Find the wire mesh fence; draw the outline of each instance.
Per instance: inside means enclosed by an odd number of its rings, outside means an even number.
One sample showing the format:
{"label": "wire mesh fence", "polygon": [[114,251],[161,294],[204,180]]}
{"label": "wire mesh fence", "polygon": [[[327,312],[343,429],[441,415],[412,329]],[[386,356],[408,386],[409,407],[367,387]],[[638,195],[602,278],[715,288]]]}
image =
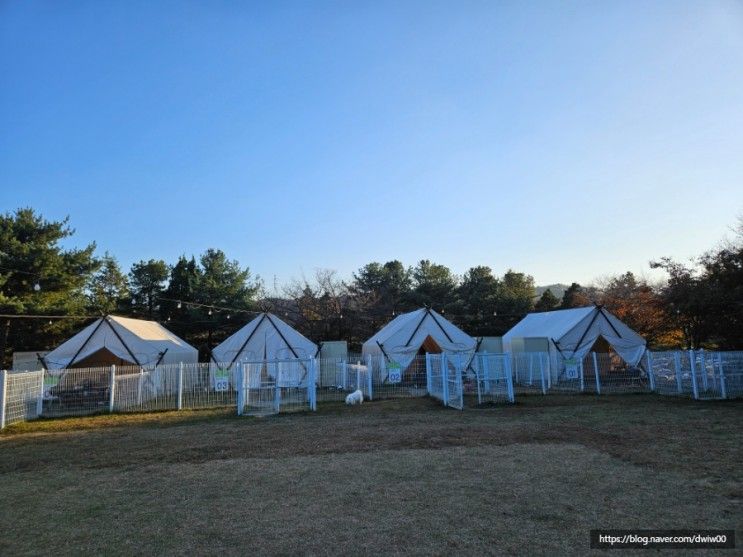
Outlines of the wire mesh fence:
{"label": "wire mesh fence", "polygon": [[374,391],[372,372],[372,356],[363,357],[357,354],[351,354],[347,358],[324,358],[317,359],[318,372],[317,389],[317,398],[319,402],[332,401],[343,401],[348,394],[357,390],[361,390],[366,400],[372,400]]}
{"label": "wire mesh fence", "polygon": [[[515,367],[509,354],[476,353],[468,369],[467,377],[474,380],[474,390],[476,394],[478,404],[490,403],[515,402],[515,396]],[[538,378],[528,377],[530,383],[537,381],[541,384],[543,375]]]}
{"label": "wire mesh fence", "polygon": [[546,394],[550,387],[549,362],[549,355],[545,352],[528,352],[524,353],[513,353],[511,359],[512,373],[514,389],[517,394],[536,393]]}
{"label": "wire mesh fence", "polygon": [[371,356],[371,370],[373,394],[375,399],[401,398],[419,397],[427,395],[426,355],[415,355],[410,364],[404,367],[394,361],[390,361],[383,355]]}
{"label": "wire mesh fence", "polygon": [[440,401],[445,405],[461,410],[464,406],[463,371],[468,362],[459,354],[450,355],[444,354],[427,354],[424,358],[426,365],[426,386],[427,394]]}
{"label": "wire mesh fence", "polygon": [[361,389],[365,399],[416,397],[430,395],[450,406],[461,407],[476,403],[514,401],[515,394],[581,392],[603,394],[647,392],[705,400],[743,398],[743,352],[684,351],[647,352],[638,366],[627,365],[613,354],[590,353],[580,360],[553,358],[546,352],[503,354],[478,353],[471,357],[464,354],[417,355],[405,369],[382,357],[363,357],[357,354],[345,358],[265,360],[221,364],[217,363],[171,364],[149,368],[133,366],[14,372],[0,371],[0,427],[38,417],[79,416],[105,412],[127,412],[232,407],[250,415],[316,409],[317,401],[343,401],[349,392]]}
{"label": "wire mesh fence", "polygon": [[689,397],[702,400],[738,398],[743,397],[743,352],[714,352],[702,350],[650,352],[645,355],[653,390],[660,394]]}
{"label": "wire mesh fence", "polygon": [[316,410],[317,361],[313,358],[305,359],[275,360],[265,360],[239,363],[236,369],[237,393],[237,409],[239,415],[266,415],[288,412]]}
{"label": "wire mesh fence", "polygon": [[19,372],[7,372],[3,371],[0,380],[0,429],[11,424],[33,419],[39,416],[43,385],[43,371]]}

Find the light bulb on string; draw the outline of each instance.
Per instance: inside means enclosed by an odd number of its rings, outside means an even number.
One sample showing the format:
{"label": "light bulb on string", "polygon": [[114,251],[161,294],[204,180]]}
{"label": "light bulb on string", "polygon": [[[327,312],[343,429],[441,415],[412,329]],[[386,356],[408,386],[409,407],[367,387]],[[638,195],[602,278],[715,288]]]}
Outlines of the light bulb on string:
{"label": "light bulb on string", "polygon": [[33,287],[34,291],[36,291],[37,292],[41,290],[41,287],[39,283],[37,282],[36,282]]}
{"label": "light bulb on string", "polygon": [[181,309],[182,308],[182,304],[181,301],[178,301],[177,306],[178,309]]}
{"label": "light bulb on string", "polygon": [[212,314],[213,313],[211,307],[208,312],[208,315],[211,316]]}

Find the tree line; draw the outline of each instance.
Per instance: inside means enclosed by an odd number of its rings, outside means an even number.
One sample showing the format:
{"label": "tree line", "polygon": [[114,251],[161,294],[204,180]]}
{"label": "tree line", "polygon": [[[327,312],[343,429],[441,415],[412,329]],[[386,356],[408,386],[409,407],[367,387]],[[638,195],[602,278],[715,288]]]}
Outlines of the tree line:
{"label": "tree line", "polygon": [[571,284],[560,297],[548,289],[539,295],[532,276],[511,269],[498,276],[487,266],[474,266],[458,277],[446,266],[425,259],[409,267],[398,261],[367,263],[346,280],[333,270],[319,269],[313,276],[293,280],[277,292],[267,293],[262,280],[219,249],[209,249],[199,256],[182,256],[172,263],[157,259],[136,261],[126,273],[113,255],[95,256],[96,244],[69,249],[61,244],[75,233],[68,220],[50,221],[28,207],[0,216],[0,314],[6,315],[0,323],[0,363],[7,368],[13,351],[51,349],[85,324],[85,319],[16,319],[11,316],[89,316],[112,314],[156,320],[200,349],[201,358],[207,358],[211,349],[261,311],[273,311],[313,341],[343,339],[355,348],[398,314],[425,306],[435,309],[473,336],[500,336],[529,312],[578,307],[593,303],[604,305],[656,347],[705,347],[727,349],[743,347],[743,221],[732,239],[686,264],[662,257],[650,264],[667,272],[668,279],[653,285],[629,272],[591,285]]}

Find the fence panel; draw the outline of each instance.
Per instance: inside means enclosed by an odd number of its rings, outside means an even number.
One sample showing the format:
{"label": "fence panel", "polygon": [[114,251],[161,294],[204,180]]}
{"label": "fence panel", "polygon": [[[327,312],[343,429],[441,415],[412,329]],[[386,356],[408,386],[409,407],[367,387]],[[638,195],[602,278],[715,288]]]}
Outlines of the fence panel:
{"label": "fence panel", "polygon": [[631,366],[622,360],[616,353],[596,352],[591,352],[583,359],[583,369],[586,392],[595,392],[601,394],[611,394],[645,392],[650,391],[650,383],[647,371],[643,369],[644,361],[641,366]]}
{"label": "fence panel", "polygon": [[697,390],[696,398],[704,400],[721,399],[726,397],[726,387],[718,362],[722,361],[715,354],[703,350],[700,350],[693,353],[694,371]]}
{"label": "fence panel", "polygon": [[[513,364],[513,360],[509,354],[479,353],[474,355],[470,370],[474,371],[478,404],[493,402],[514,402],[515,398],[514,394],[515,386],[514,378],[518,372]],[[520,358],[520,362],[527,365],[520,370],[524,372],[522,376],[526,386],[531,390],[530,382],[540,385],[538,392],[542,392],[542,382],[543,376],[541,372],[538,377],[528,377],[528,368],[529,358]],[[538,368],[532,366],[532,371]],[[532,363],[536,358],[531,358]]]}
{"label": "fence panel", "polygon": [[134,366],[129,366],[115,369],[115,374],[113,400],[113,412],[122,412],[154,411],[178,409],[179,378],[178,373],[180,366],[176,364],[158,366],[152,369],[147,369]]}
{"label": "fence panel", "polygon": [[462,380],[463,370],[469,363],[464,356],[456,354],[427,354],[425,358],[426,366],[426,388],[429,395],[439,400],[445,405],[461,410],[464,406],[464,392]]}
{"label": "fence panel", "polygon": [[24,371],[20,372],[6,372],[4,402],[4,421],[4,426],[37,418],[40,413],[39,401],[43,391],[43,371]]}
{"label": "fence panel", "polygon": [[275,360],[266,360],[240,363],[237,369],[239,389],[237,400],[238,414],[258,415],[260,416],[288,412],[312,410],[316,409],[316,388],[317,362],[312,358],[307,359]]}
{"label": "fence panel", "polygon": [[366,400],[373,399],[372,368],[372,356],[364,358],[360,355],[350,355],[345,358],[323,358],[316,360],[319,372],[317,396],[319,401],[344,401],[348,394],[357,390],[361,390]]}
{"label": "fence panel", "polygon": [[578,393],[585,391],[585,371],[583,367],[583,361],[578,358],[567,358],[557,357],[550,359],[549,374],[550,374],[549,387],[549,392],[568,393]]}
{"label": "fence panel", "polygon": [[373,395],[375,399],[420,397],[427,395],[426,355],[416,355],[408,366],[403,369],[398,363],[389,361],[382,355],[372,357],[372,373]]}
{"label": "fence panel", "polygon": [[538,393],[547,394],[550,385],[549,376],[549,355],[545,352],[521,352],[511,354],[511,363],[513,375],[513,383],[516,393]]}
{"label": "fence panel", "polygon": [[80,416],[110,411],[111,399],[112,377],[115,377],[115,365],[105,367],[83,368],[60,370],[49,370],[45,372],[44,395],[42,414],[47,417],[70,416]]}
{"label": "fence panel", "polygon": [[730,351],[726,352],[706,353],[709,360],[716,361],[718,382],[718,387],[723,398],[739,398],[743,397],[743,351],[734,352]]}

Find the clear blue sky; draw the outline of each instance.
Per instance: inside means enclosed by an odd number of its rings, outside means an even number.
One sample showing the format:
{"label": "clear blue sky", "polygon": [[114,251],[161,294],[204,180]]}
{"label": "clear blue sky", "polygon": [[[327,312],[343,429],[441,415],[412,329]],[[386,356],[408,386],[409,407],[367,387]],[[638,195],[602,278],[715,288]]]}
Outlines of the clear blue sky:
{"label": "clear blue sky", "polygon": [[487,264],[500,274],[509,267],[533,274],[538,283],[582,281],[627,270],[643,273],[650,259],[665,255],[686,258],[714,246],[743,211],[743,3],[707,1],[685,2],[410,2],[1,2],[0,7],[0,209],[34,206],[49,218],[71,217],[77,245],[92,241],[117,256],[125,268],[138,259],[167,259],[217,246],[265,278],[268,286],[324,266],[346,275],[368,261],[434,259],[461,273],[474,264]]}

